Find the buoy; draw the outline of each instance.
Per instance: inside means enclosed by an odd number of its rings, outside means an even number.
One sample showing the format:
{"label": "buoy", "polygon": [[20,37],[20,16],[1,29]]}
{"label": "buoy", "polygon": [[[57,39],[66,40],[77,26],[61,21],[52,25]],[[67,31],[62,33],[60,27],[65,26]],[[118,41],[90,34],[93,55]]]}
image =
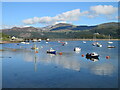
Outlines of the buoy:
{"label": "buoy", "polygon": [[62,55],[62,52],[60,52],[59,55]]}
{"label": "buoy", "polygon": [[110,59],[110,56],[106,56],[106,59]]}
{"label": "buoy", "polygon": [[84,57],[83,53],[82,56],[83,57]]}
{"label": "buoy", "polygon": [[38,53],[38,51],[35,51],[35,53]]}

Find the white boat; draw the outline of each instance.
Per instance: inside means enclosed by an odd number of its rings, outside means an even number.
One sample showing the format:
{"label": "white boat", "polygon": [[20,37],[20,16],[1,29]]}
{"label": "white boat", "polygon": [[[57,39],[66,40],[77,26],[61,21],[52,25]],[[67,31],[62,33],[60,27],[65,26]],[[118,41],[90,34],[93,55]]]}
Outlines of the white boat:
{"label": "white boat", "polygon": [[47,53],[54,54],[56,54],[56,50],[55,50],[51,48],[49,49],[51,50],[47,50]]}
{"label": "white boat", "polygon": [[25,42],[20,42],[23,44],[25,44]]}
{"label": "white boat", "polygon": [[74,51],[79,52],[81,51],[81,48],[77,47],[76,48],[75,46]]}
{"label": "white boat", "polygon": [[68,42],[65,42],[65,44],[68,44]]}
{"label": "white boat", "polygon": [[109,45],[106,47],[111,48],[115,48],[115,46]]}
{"label": "white boat", "polygon": [[27,42],[26,42],[25,44],[31,44]]}
{"label": "white boat", "polygon": [[98,58],[100,56],[95,52],[91,52],[93,53],[88,53],[86,54],[86,58]]}
{"label": "white boat", "polygon": [[47,42],[51,40],[49,39],[48,37],[46,40]]}
{"label": "white boat", "polygon": [[97,48],[98,47],[102,47],[102,44],[98,43],[96,43]]}
{"label": "white boat", "polygon": [[83,41],[83,43],[86,43],[86,41]]}
{"label": "white boat", "polygon": [[109,34],[109,39],[108,44],[112,44],[114,42],[110,41],[110,36]]}
{"label": "white boat", "polygon": [[31,44],[28,42],[20,42],[23,44]]}
{"label": "white boat", "polygon": [[41,39],[38,39],[38,42],[41,42]]}
{"label": "white boat", "polygon": [[36,42],[37,42],[37,39],[34,39],[31,41]]}
{"label": "white boat", "polygon": [[97,42],[96,41],[96,35],[94,34],[93,38],[93,42],[92,45],[95,46],[96,46]]}
{"label": "white boat", "polygon": [[92,45],[95,46],[96,46],[96,42],[93,42]]}

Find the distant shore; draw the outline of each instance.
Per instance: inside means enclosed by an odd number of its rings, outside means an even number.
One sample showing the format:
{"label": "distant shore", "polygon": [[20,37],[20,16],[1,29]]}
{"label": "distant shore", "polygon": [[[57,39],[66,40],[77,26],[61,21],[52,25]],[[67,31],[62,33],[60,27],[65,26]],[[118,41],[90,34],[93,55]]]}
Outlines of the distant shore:
{"label": "distant shore", "polygon": [[[50,39],[50,41],[93,41],[93,39]],[[21,43],[18,41],[0,41],[0,44],[13,43]],[[96,41],[108,41],[110,39],[96,39]],[[119,41],[120,39],[111,39],[111,41]]]}
{"label": "distant shore", "polygon": [[[50,41],[93,41],[93,39],[50,39]],[[96,39],[96,41],[108,41],[110,39]],[[120,39],[111,39],[111,41],[119,41]]]}
{"label": "distant shore", "polygon": [[19,43],[21,42],[15,41],[0,41],[0,44],[12,43]]}

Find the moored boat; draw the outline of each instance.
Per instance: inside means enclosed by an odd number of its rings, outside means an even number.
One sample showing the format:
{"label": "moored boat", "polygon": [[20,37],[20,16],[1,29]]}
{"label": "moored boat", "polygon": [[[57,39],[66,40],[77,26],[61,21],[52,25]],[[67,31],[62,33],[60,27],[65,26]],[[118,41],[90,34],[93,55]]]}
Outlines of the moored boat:
{"label": "moored boat", "polygon": [[107,48],[115,48],[115,46],[109,45],[108,44]]}
{"label": "moored boat", "polygon": [[30,48],[34,50],[39,49],[35,44],[34,47]]}
{"label": "moored boat", "polygon": [[82,48],[76,47],[75,46],[74,51],[78,52],[82,50],[80,49]]}
{"label": "moored boat", "polygon": [[109,34],[109,39],[108,44],[112,44],[114,42],[110,41],[110,36]]}
{"label": "moored boat", "polygon": [[98,43],[96,43],[97,48],[98,47],[102,47],[102,44]]}
{"label": "moored boat", "polygon": [[98,58],[100,56],[95,52],[91,52],[93,53],[88,53],[86,54],[86,58]]}
{"label": "moored boat", "polygon": [[86,41],[83,41],[83,43],[86,43]]}
{"label": "moored boat", "polygon": [[51,48],[50,50],[47,50],[47,53],[54,54],[56,54],[56,50],[55,50]]}

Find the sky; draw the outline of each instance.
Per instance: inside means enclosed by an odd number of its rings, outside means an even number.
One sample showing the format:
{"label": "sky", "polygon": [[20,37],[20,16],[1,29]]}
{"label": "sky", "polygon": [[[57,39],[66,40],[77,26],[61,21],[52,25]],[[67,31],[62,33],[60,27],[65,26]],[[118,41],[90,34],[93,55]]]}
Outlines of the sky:
{"label": "sky", "polygon": [[2,27],[4,28],[8,28],[16,26],[26,26],[43,27],[49,25],[53,25],[59,23],[68,23],[76,25],[95,25],[103,23],[112,22],[118,22],[118,2],[2,2]]}

